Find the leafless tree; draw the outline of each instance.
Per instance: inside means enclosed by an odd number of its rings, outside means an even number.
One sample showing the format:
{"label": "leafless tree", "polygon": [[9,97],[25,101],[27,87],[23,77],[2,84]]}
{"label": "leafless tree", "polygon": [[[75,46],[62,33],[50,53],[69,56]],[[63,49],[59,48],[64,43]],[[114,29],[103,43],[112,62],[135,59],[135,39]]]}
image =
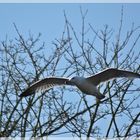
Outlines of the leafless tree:
{"label": "leafless tree", "polygon": [[12,40],[5,39],[0,45],[0,78],[0,136],[3,137],[13,136],[11,137],[20,136],[24,137],[28,136],[32,137],[56,135],[63,136],[76,136],[80,137],[84,136],[89,137],[140,137],[140,106],[139,102],[140,98],[140,88],[137,80],[119,79],[111,81],[99,86],[99,90],[107,97],[99,102],[96,98],[91,96],[85,95],[75,88],[69,87],[59,87],[42,92],[44,93],[34,95],[24,98],[20,98],[19,95],[29,86],[34,82],[45,77],[52,76],[72,77],[76,75],[87,76],[94,74],[104,69],[112,67],[129,70],[140,73],[140,48],[139,50],[140,27],[135,27],[134,23],[127,32],[124,31],[123,20],[123,10],[122,8],[118,31],[116,32],[107,25],[104,26],[103,29],[99,30],[94,29],[93,25],[86,22],[85,21],[88,11],[81,10],[81,31],[76,31],[64,12],[65,25],[62,35],[59,39],[56,39],[48,46],[40,41],[41,34],[40,33],[36,36],[29,33],[28,39],[23,36],[15,24],[14,27],[17,34],[16,38]]}

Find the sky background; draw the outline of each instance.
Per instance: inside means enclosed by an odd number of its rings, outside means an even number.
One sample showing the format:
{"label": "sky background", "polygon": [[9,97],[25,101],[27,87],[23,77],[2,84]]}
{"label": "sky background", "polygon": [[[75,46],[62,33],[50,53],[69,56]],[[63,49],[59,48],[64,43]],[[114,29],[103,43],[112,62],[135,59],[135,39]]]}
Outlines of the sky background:
{"label": "sky background", "polygon": [[80,7],[81,6],[83,10],[89,9],[88,10],[88,14],[86,18],[87,22],[87,23],[91,23],[94,28],[98,30],[99,29],[103,28],[104,25],[107,24],[112,28],[114,29],[118,29],[120,17],[120,13],[122,5],[124,6],[124,26],[126,30],[130,28],[132,23],[133,22],[134,22],[136,26],[140,24],[140,20],[139,16],[140,10],[140,4],[86,4],[64,4],[58,3],[60,4],[0,4],[0,20],[1,18],[0,27],[0,38],[1,42],[8,34],[8,37],[12,39],[15,38],[16,34],[13,24],[13,22],[16,24],[20,32],[26,36],[29,32],[30,30],[33,34],[37,35],[39,32],[42,33],[42,40],[49,44],[56,38],[60,36],[62,33],[64,26],[64,16],[63,11],[65,10],[68,18],[77,31],[78,29],[79,31],[79,24],[81,24]]}

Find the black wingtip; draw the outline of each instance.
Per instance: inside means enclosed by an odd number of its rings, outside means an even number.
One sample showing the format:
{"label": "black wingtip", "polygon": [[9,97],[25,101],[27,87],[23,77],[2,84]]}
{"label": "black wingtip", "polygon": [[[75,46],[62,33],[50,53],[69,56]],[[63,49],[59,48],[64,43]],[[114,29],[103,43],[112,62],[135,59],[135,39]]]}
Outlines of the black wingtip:
{"label": "black wingtip", "polygon": [[26,97],[31,95],[35,93],[31,93],[27,94],[22,93],[18,96],[20,97],[23,98],[21,97]]}
{"label": "black wingtip", "polygon": [[20,95],[17,96],[21,98],[23,97],[21,93]]}
{"label": "black wingtip", "polygon": [[22,98],[23,97],[29,96],[23,93],[25,92],[22,93],[18,96]]}
{"label": "black wingtip", "polygon": [[25,97],[29,96],[33,94],[35,94],[35,92],[33,90],[32,92],[27,90],[23,92],[18,96],[21,97]]}
{"label": "black wingtip", "polygon": [[28,95],[24,95],[24,92],[20,94],[19,97],[22,97],[20,98],[25,97]]}

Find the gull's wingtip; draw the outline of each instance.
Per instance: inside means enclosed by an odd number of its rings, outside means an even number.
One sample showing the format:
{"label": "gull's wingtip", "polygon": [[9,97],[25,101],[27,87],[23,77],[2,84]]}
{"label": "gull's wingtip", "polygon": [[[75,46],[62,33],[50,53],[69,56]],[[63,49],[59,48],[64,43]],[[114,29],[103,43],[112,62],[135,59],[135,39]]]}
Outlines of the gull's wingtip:
{"label": "gull's wingtip", "polygon": [[19,95],[20,98],[28,96],[29,95],[24,94],[24,92]]}
{"label": "gull's wingtip", "polygon": [[24,95],[24,92],[20,94],[19,97],[22,97],[20,98],[25,97],[29,95]]}
{"label": "gull's wingtip", "polygon": [[25,96],[22,95],[22,92],[20,95],[17,96],[21,98]]}
{"label": "gull's wingtip", "polygon": [[35,94],[35,92],[33,90],[32,92],[28,91],[25,91],[23,92],[18,96],[22,98],[22,97],[26,97],[30,95]]}

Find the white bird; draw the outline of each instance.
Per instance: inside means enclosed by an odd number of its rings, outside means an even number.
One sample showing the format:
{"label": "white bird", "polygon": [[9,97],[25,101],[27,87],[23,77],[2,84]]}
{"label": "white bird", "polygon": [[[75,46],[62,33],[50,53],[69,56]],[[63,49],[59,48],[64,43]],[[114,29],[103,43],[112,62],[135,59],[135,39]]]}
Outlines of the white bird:
{"label": "white bird", "polygon": [[129,71],[114,69],[116,68],[109,68],[111,69],[107,69],[101,72],[86,78],[82,77],[80,77],[76,76],[70,79],[66,78],[51,77],[40,80],[36,82],[26,89],[20,96],[21,97],[30,96],[28,95],[34,94],[40,90],[45,89],[43,90],[47,90],[53,87],[54,86],[66,85],[77,86],[82,92],[86,94],[95,96],[96,98],[101,99],[105,98],[105,96],[98,91],[97,85],[98,85],[102,82],[104,82],[112,79],[121,77],[134,78],[140,78],[140,74]]}

